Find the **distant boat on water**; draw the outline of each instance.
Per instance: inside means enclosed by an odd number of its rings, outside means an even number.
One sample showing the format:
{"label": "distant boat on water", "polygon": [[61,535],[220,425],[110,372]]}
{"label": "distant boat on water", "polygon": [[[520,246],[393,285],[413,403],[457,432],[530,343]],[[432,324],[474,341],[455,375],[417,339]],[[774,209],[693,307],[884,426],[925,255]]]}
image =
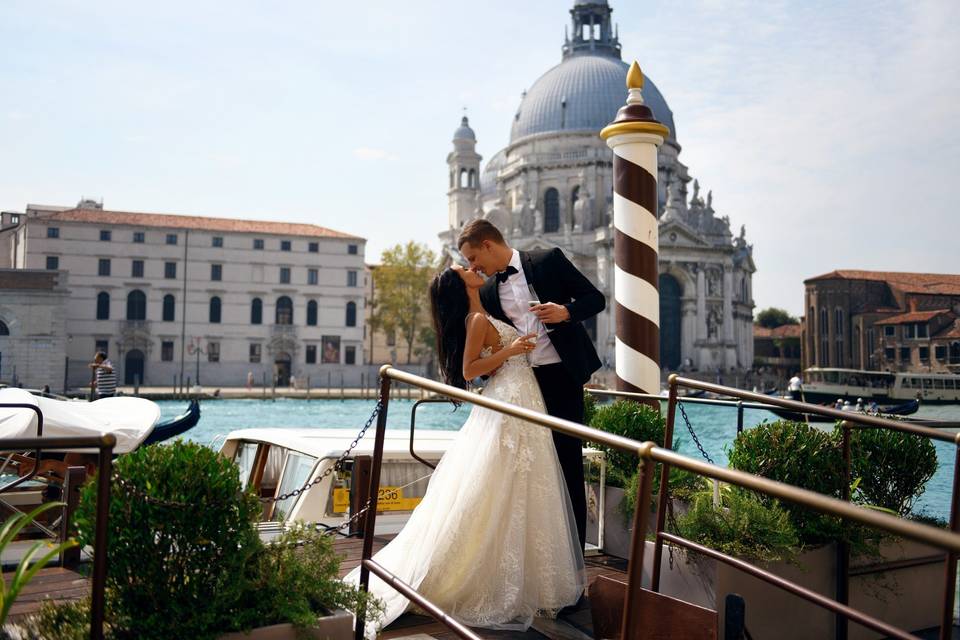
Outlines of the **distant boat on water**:
{"label": "distant boat on water", "polygon": [[789,394],[792,399],[813,403],[833,403],[838,399],[854,403],[859,397],[866,405],[873,401],[879,404],[900,404],[919,399],[923,404],[946,403],[960,403],[960,375],[948,373],[885,372],[853,369],[812,367],[805,370],[800,388],[791,388]]}

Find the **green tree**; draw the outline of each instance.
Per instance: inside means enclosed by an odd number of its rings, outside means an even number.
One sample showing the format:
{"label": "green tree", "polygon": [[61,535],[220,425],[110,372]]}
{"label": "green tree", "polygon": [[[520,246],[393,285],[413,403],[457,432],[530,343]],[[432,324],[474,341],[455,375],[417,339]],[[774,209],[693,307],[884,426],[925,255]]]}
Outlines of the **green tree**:
{"label": "green tree", "polygon": [[423,244],[410,241],[405,244],[399,244],[385,250],[381,256],[381,265],[374,270],[374,286],[372,327],[388,333],[395,332],[407,345],[407,364],[411,364],[411,358],[414,353],[414,343],[421,334],[423,328],[429,326],[429,311],[428,286],[437,262],[436,254]]}
{"label": "green tree", "polygon": [[757,314],[755,322],[759,325],[766,328],[775,328],[784,325],[799,324],[799,320],[789,314],[786,310],[774,307],[770,307],[761,311]]}

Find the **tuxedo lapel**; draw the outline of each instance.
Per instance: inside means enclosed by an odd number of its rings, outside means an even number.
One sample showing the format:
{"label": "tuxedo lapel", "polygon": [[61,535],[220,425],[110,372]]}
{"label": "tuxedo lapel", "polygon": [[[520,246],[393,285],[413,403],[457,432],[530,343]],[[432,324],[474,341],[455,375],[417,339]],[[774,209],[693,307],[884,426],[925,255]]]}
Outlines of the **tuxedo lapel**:
{"label": "tuxedo lapel", "polygon": [[484,284],[480,291],[482,304],[489,314],[494,317],[511,325],[513,324],[503,311],[500,300],[498,284],[495,277],[490,277]]}

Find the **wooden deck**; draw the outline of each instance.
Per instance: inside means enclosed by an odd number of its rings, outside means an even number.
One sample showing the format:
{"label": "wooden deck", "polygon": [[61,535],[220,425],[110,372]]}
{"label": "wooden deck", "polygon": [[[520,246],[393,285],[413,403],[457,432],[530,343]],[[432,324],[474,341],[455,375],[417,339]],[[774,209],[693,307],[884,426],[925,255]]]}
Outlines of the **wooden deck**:
{"label": "wooden deck", "polygon": [[[89,579],[80,573],[57,567],[50,567],[40,571],[21,593],[11,610],[11,621],[37,611],[44,600],[64,601],[77,600],[89,594]],[[513,639],[540,640],[547,638],[554,640],[582,640],[593,636],[588,602],[582,601],[576,610],[565,612],[560,623],[539,622],[526,632],[476,630],[481,637],[499,640]],[[385,629],[381,636],[384,640],[392,640],[414,636],[419,640],[427,640],[432,637],[441,640],[453,640],[456,636],[431,618],[407,613]],[[601,555],[586,558],[588,584],[601,575],[624,576],[627,562],[618,558]],[[357,538],[341,538],[335,541],[334,546],[343,559],[340,571],[341,577],[360,564],[362,549],[362,540]],[[374,540],[374,551],[381,549],[393,536],[377,536]],[[9,582],[9,574],[5,573],[4,578]]]}

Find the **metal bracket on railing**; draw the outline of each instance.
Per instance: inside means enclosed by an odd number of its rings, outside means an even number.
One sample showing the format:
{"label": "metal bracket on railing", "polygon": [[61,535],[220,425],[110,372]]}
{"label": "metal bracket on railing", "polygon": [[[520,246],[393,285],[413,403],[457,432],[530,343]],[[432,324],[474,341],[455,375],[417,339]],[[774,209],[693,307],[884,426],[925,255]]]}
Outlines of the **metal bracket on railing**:
{"label": "metal bracket on railing", "polygon": [[413,458],[432,469],[436,469],[436,465],[424,459],[416,454],[414,450],[414,441],[416,414],[420,405],[426,403],[447,403],[457,405],[454,400],[446,398],[427,398],[416,401],[412,408],[411,413],[409,451]]}

